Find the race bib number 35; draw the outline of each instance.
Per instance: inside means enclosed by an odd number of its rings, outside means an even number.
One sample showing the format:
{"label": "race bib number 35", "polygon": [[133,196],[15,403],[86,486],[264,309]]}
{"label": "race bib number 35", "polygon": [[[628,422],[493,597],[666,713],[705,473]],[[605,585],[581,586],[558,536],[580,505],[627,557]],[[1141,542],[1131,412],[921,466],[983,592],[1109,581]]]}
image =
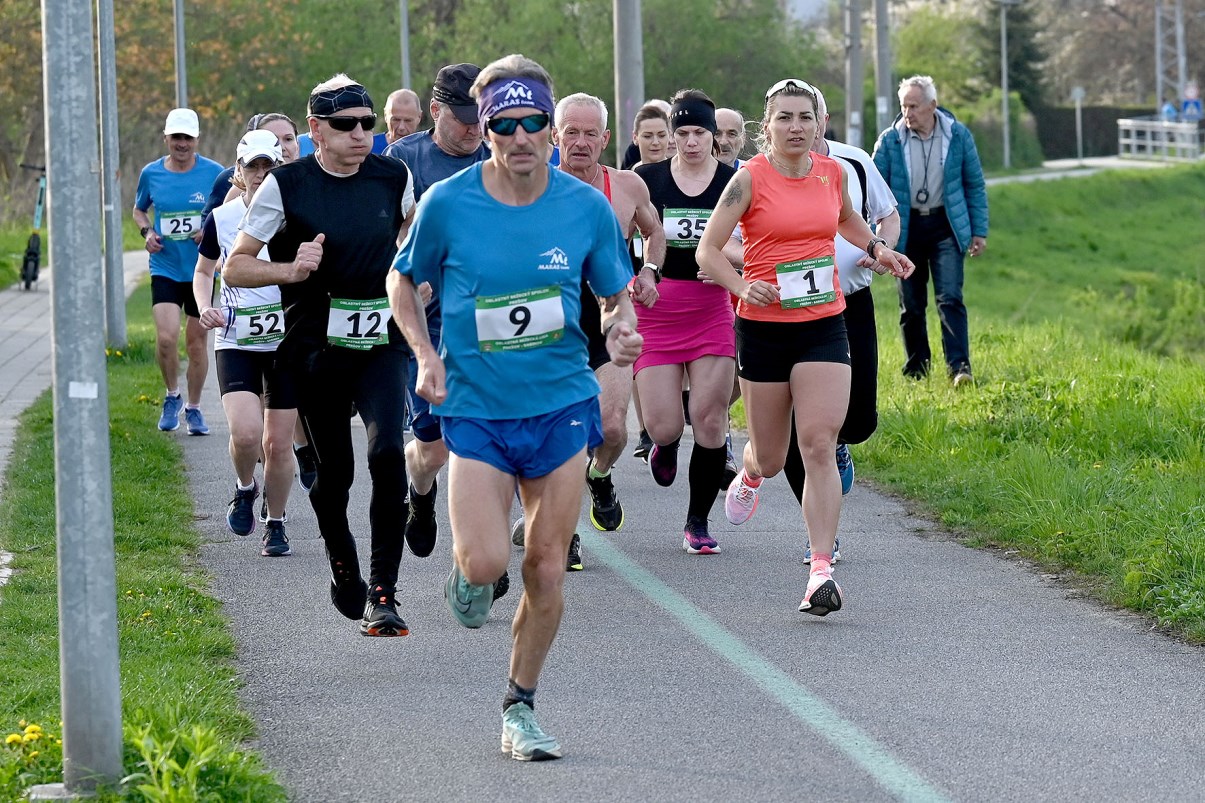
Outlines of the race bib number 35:
{"label": "race bib number 35", "polygon": [[200,229],[202,221],[199,212],[169,212],[160,214],[160,235],[169,240],[184,240],[193,237]]}
{"label": "race bib number 35", "polygon": [[713,210],[701,209],[677,209],[665,208],[663,216],[663,225],[667,247],[686,248],[696,248]]}
{"label": "race bib number 35", "polygon": [[377,345],[384,345],[388,343],[388,321],[390,314],[388,298],[361,300],[337,299],[331,298],[327,335],[329,343],[336,346],[358,350],[368,350]]}
{"label": "race bib number 35", "polygon": [[814,306],[831,302],[836,300],[836,292],[834,286],[834,259],[830,255],[810,259],[778,264],[775,269],[780,290],[780,301],[782,309],[793,309]]}
{"label": "race bib number 35", "polygon": [[280,304],[274,304],[235,309],[235,326],[237,345],[242,346],[266,344],[280,341],[283,337],[284,329],[282,308]]}
{"label": "race bib number 35", "polygon": [[480,352],[491,352],[533,349],[561,341],[564,336],[564,314],[560,287],[551,286],[496,296],[481,296],[476,299],[476,320],[479,348]]}

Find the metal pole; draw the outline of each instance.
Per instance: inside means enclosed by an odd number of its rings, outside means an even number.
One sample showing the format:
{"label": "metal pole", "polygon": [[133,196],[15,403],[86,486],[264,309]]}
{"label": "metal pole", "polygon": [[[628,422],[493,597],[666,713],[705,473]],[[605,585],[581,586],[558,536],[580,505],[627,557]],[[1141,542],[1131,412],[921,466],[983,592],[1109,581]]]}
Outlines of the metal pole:
{"label": "metal pole", "polygon": [[119,145],[113,0],[97,0],[98,45],[100,76],[99,88],[101,121],[101,168],[103,177],[104,263],[107,344],[112,348],[123,349],[127,346],[122,235],[122,213],[119,162]]}
{"label": "metal pole", "polygon": [[620,166],[629,140],[627,130],[645,97],[642,34],[642,13],[640,0],[613,0],[613,19],[616,103],[612,113],[612,121],[616,151],[616,166]]}
{"label": "metal pole", "polygon": [[1155,17],[1155,48],[1156,94],[1155,109],[1157,115],[1162,116],[1162,110],[1165,98],[1164,93],[1163,36],[1162,28],[1163,13],[1163,0],[1156,0]]}
{"label": "metal pole", "polygon": [[1010,128],[1009,105],[1008,69],[1007,30],[1007,11],[1008,3],[1002,1],[1000,6],[1001,20],[1001,66],[1002,74],[1001,79],[1003,96],[1002,101],[1003,156],[1003,167],[1008,170],[1011,164],[1010,153]]}
{"label": "metal pole", "polygon": [[71,0],[42,0],[45,124],[49,187],[49,233],[52,267],[52,348],[60,663],[65,788],[69,792],[93,790],[100,782],[115,784],[122,776],[122,739],[108,414],[103,311],[96,301],[103,294],[100,258],[99,180],[97,174],[96,74],[93,61],[91,4]]}
{"label": "metal pole", "polygon": [[1075,97],[1076,117],[1077,160],[1082,167],[1083,161],[1083,148],[1082,125],[1082,95]]}
{"label": "metal pole", "polygon": [[175,46],[176,90],[176,106],[183,108],[188,107],[187,73],[185,47],[185,33],[184,0],[174,0]]}
{"label": "metal pole", "polygon": [[875,0],[876,44],[876,132],[882,132],[889,126],[893,117],[891,100],[894,93],[894,83],[892,78],[888,0]]}
{"label": "metal pole", "polygon": [[1184,18],[1183,13],[1183,0],[1176,0],[1174,15],[1177,74],[1177,93],[1176,101],[1178,106],[1180,101],[1184,99],[1187,79]]}
{"label": "metal pole", "polygon": [[863,146],[862,130],[863,82],[864,72],[861,42],[861,17],[859,0],[847,0],[846,9],[846,43],[847,47],[846,98],[845,142],[859,148]]}
{"label": "metal pole", "polygon": [[411,72],[409,38],[410,38],[408,16],[408,0],[399,0],[400,30],[401,76],[402,81],[401,86],[405,88],[411,88]]}

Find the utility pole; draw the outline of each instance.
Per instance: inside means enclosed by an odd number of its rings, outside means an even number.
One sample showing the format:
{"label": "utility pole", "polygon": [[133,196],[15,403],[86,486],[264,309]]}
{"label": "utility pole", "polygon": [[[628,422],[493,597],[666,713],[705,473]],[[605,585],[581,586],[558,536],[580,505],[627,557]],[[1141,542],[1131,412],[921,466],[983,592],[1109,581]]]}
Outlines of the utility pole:
{"label": "utility pole", "polygon": [[845,142],[859,148],[863,147],[862,124],[864,64],[861,43],[861,15],[860,0],[846,0],[846,109]]}
{"label": "utility pole", "polygon": [[104,261],[106,326],[106,340],[109,346],[116,349],[124,349],[127,344],[125,306],[121,192],[119,176],[119,145],[114,20],[113,0],[97,0],[98,45],[100,76],[99,87],[101,122],[101,167],[103,178]]}
{"label": "utility pole", "polygon": [[875,64],[876,68],[876,132],[882,132],[888,127],[894,117],[892,100],[895,94],[895,88],[892,76],[888,0],[875,0],[876,56]]}
{"label": "utility pole", "polygon": [[1007,15],[1007,7],[1019,5],[1023,0],[996,0],[1000,5],[1001,57],[1002,115],[1003,149],[1003,167],[1008,170],[1011,165],[1010,130],[1010,110],[1008,76]]}
{"label": "utility pole", "polygon": [[400,28],[401,77],[401,88],[411,88],[411,73],[409,41],[410,37],[408,17],[408,0],[399,0]]}
{"label": "utility pole", "polygon": [[1178,107],[1183,98],[1187,75],[1183,7],[1182,0],[1175,0],[1174,10],[1169,10],[1164,0],[1157,0],[1155,12],[1156,64],[1156,109],[1158,114],[1166,101]]}
{"label": "utility pole", "polygon": [[53,399],[61,704],[63,727],[63,783],[32,788],[30,800],[56,799],[51,795],[89,793],[102,783],[115,785],[122,776],[122,739],[108,414],[103,311],[95,301],[103,295],[100,238],[96,98],[97,77],[93,62],[91,4],[68,0],[42,0],[42,15],[46,148],[48,158],[49,238],[54,275],[51,287]]}
{"label": "utility pole", "polygon": [[627,146],[626,128],[634,118],[645,96],[642,33],[641,0],[613,0],[613,21],[616,101],[612,113],[616,154],[615,166],[620,166]]}
{"label": "utility pole", "polygon": [[175,55],[176,83],[176,106],[185,109],[188,105],[187,74],[185,48],[185,33],[184,0],[174,0]]}

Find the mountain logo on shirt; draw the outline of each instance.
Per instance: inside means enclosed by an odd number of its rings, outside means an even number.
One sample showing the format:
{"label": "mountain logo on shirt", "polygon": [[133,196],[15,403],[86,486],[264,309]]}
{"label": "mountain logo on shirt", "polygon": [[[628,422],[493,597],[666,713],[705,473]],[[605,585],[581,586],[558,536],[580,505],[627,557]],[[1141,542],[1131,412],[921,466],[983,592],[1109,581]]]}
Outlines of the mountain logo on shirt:
{"label": "mountain logo on shirt", "polygon": [[569,261],[565,252],[558,247],[554,248],[539,255],[547,260],[538,266],[538,270],[569,270]]}
{"label": "mountain logo on shirt", "polygon": [[204,193],[200,192],[195,192],[190,196],[189,201],[190,204],[204,204],[206,201],[206,197]]}

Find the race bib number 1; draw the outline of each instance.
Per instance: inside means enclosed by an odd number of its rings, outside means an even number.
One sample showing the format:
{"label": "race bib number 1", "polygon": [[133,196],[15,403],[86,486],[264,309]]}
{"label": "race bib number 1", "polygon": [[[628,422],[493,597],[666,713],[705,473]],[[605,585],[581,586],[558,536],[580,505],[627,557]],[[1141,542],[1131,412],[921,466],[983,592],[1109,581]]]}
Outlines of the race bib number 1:
{"label": "race bib number 1", "polygon": [[481,296],[476,299],[476,320],[479,348],[482,353],[537,348],[561,341],[564,336],[564,314],[560,287],[551,286],[496,296]]}
{"label": "race bib number 1", "polygon": [[677,209],[665,208],[663,216],[663,225],[667,247],[686,248],[696,248],[713,210],[701,209]]}
{"label": "race bib number 1", "polygon": [[278,303],[244,308],[235,308],[235,328],[237,345],[244,346],[266,344],[278,342],[283,338],[284,331],[282,306]]}
{"label": "race bib number 1", "polygon": [[184,240],[193,237],[200,229],[202,223],[200,214],[195,212],[169,212],[160,214],[160,235],[169,240]]}
{"label": "race bib number 1", "polygon": [[384,345],[388,343],[388,321],[390,314],[388,298],[362,300],[338,299],[331,298],[327,335],[329,343],[336,346],[358,350],[368,350],[377,345]]}
{"label": "race bib number 1", "polygon": [[834,285],[834,259],[830,256],[777,264],[775,269],[780,290],[780,304],[783,309],[793,309],[824,304],[837,300]]}

